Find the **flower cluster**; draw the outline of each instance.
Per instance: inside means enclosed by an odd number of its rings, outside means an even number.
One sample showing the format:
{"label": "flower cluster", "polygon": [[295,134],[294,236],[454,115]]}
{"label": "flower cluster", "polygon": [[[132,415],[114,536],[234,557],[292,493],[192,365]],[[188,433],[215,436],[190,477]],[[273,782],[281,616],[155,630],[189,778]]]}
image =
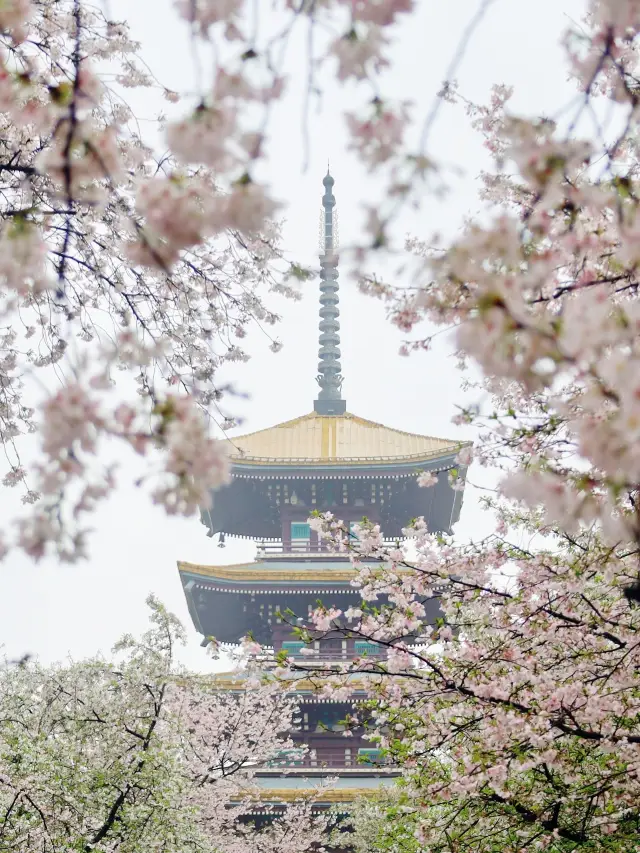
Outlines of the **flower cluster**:
{"label": "flower cluster", "polygon": [[[2,482],[24,488],[25,515],[14,530],[10,523],[2,539],[38,557],[51,552],[71,561],[88,554],[87,526],[81,520],[118,485],[121,474],[107,457],[114,439],[148,458],[153,498],[171,512],[190,512],[208,500],[209,489],[225,482],[226,462],[215,439],[228,416],[221,412],[216,373],[223,364],[247,358],[238,341],[255,321],[266,331],[278,318],[263,302],[268,290],[295,298],[297,291],[278,247],[279,228],[270,218],[276,208],[262,188],[249,179],[240,153],[259,143],[239,132],[228,162],[212,155],[213,137],[198,138],[196,121],[187,120],[170,139],[177,152],[158,160],[141,136],[133,111],[110,89],[112,81],[128,88],[156,88],[173,102],[181,99],[156,81],[139,59],[126,25],[107,20],[98,8],[77,0],[30,2],[6,0],[0,4],[0,169],[3,185],[0,213],[0,313],[3,323],[0,383],[3,389],[0,435],[9,463]],[[212,127],[211,116],[238,112],[234,98],[252,98],[254,90],[221,70],[212,96],[221,108],[199,113],[201,127]],[[200,33],[224,19],[229,26],[241,4],[188,4],[180,10],[188,17],[198,11]],[[36,432],[42,452],[30,466],[22,461],[22,435]],[[276,96],[281,83],[272,81],[255,92],[263,101]],[[242,170],[226,183],[226,169]],[[267,346],[279,346],[267,332]]]}

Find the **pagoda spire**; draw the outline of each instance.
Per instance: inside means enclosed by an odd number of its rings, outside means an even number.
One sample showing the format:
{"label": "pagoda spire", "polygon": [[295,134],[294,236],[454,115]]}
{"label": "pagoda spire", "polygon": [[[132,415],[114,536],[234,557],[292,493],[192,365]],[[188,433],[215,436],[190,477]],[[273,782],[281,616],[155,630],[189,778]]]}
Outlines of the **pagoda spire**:
{"label": "pagoda spire", "polygon": [[320,277],[320,318],[319,357],[317,381],[320,387],[318,397],[314,402],[314,410],[320,415],[338,415],[346,412],[346,401],[342,399],[341,390],[343,378],[341,373],[339,325],[338,238],[336,202],[333,192],[334,180],[328,169],[323,182],[325,190],[322,200],[319,247],[321,268]]}

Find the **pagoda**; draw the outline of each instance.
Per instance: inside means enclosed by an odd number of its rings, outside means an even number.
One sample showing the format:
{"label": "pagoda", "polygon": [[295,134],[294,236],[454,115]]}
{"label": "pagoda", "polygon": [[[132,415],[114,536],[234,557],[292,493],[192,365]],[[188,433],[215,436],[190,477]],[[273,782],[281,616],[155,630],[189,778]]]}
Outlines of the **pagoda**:
{"label": "pagoda", "polygon": [[[396,542],[410,519],[423,515],[431,532],[449,532],[461,513],[462,490],[452,490],[448,473],[455,467],[463,480],[466,471],[454,461],[462,442],[400,431],[349,413],[343,396],[340,345],[338,263],[334,179],[328,172],[323,181],[321,246],[318,393],[312,412],[269,428],[228,439],[232,481],[212,495],[211,507],[201,512],[209,536],[247,538],[258,542],[257,559],[238,565],[201,565],[179,562],[179,571],[193,625],[206,638],[213,635],[219,643],[236,644],[249,633],[263,646],[296,658],[303,647],[284,612],[293,612],[302,626],[318,602],[345,610],[359,603],[359,590],[350,583],[356,574],[345,556],[328,550],[307,522],[312,511],[330,512],[350,525],[365,518],[380,525],[385,537]],[[343,736],[343,721],[354,704],[366,697],[366,684],[354,682],[352,699],[341,703],[320,698],[312,682],[301,680],[294,682],[301,718],[293,739],[309,748],[303,758],[295,757],[284,772],[281,766],[259,771],[258,778],[267,802],[279,803],[326,777],[338,777],[338,782],[317,807],[351,800],[358,793],[390,783],[396,771],[382,763],[378,753],[358,730],[349,739]],[[365,654],[373,660],[385,658],[385,650],[375,644],[334,633],[316,640],[314,661],[345,662]],[[428,489],[417,486],[418,474],[427,471],[437,476],[437,483]],[[438,614],[438,599],[431,600],[426,622],[434,622]]]}

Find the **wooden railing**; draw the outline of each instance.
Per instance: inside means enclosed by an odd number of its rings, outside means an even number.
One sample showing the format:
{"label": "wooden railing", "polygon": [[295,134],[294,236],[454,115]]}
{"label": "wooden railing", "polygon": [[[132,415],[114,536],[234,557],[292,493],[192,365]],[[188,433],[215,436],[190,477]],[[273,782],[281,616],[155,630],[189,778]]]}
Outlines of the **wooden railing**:
{"label": "wooden railing", "polygon": [[[262,541],[258,540],[256,544],[258,548],[258,557],[266,558],[287,555],[316,555],[334,558],[348,557],[347,551],[337,551],[325,541],[301,540],[294,540],[289,542],[277,541]],[[398,540],[384,540],[383,546],[390,549],[395,548]]]}
{"label": "wooden railing", "polygon": [[[313,655],[305,654],[293,651],[288,651],[288,655],[294,659],[302,663],[307,662],[311,664],[315,662],[347,662],[356,658],[365,657],[364,653],[351,650],[329,649],[325,650],[319,649]],[[366,653],[366,658],[372,660],[382,660],[386,659],[386,646],[377,651],[369,650]]]}
{"label": "wooden railing", "polygon": [[336,551],[328,547],[327,543],[319,542],[321,543],[304,540],[299,540],[291,542],[284,542],[280,541],[272,542],[257,541],[258,554],[266,557],[285,554],[321,554],[327,556],[347,556],[346,553]]}
{"label": "wooden railing", "polygon": [[368,769],[372,767],[389,767],[388,762],[382,757],[371,754],[367,756],[359,755],[358,750],[346,748],[328,748],[320,750],[311,750],[299,758],[290,758],[284,755],[281,760],[270,761],[270,769],[303,767],[308,768],[353,768]]}

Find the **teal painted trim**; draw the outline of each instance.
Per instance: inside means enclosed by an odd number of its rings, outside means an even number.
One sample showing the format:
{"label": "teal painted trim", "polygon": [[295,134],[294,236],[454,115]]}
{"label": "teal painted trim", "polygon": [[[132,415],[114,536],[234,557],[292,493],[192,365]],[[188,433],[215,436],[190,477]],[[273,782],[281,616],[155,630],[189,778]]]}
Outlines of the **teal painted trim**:
{"label": "teal painted trim", "polygon": [[224,585],[238,589],[250,591],[250,589],[256,586],[276,586],[289,589],[293,587],[300,588],[338,587],[342,588],[346,591],[352,591],[358,593],[357,589],[351,585],[349,581],[322,580],[322,581],[315,580],[303,581],[297,580],[293,581],[273,580],[266,579],[243,581],[239,581],[222,578],[217,578],[214,576],[205,576],[180,572],[182,577],[196,582],[201,585],[206,584]]}
{"label": "teal painted trim", "polygon": [[383,758],[381,749],[359,748],[358,751],[358,757],[361,763],[377,764],[382,762]]}
{"label": "teal painted trim", "polygon": [[368,641],[355,641],[354,645],[355,651],[357,655],[370,654],[379,654],[381,650],[379,643]]}

